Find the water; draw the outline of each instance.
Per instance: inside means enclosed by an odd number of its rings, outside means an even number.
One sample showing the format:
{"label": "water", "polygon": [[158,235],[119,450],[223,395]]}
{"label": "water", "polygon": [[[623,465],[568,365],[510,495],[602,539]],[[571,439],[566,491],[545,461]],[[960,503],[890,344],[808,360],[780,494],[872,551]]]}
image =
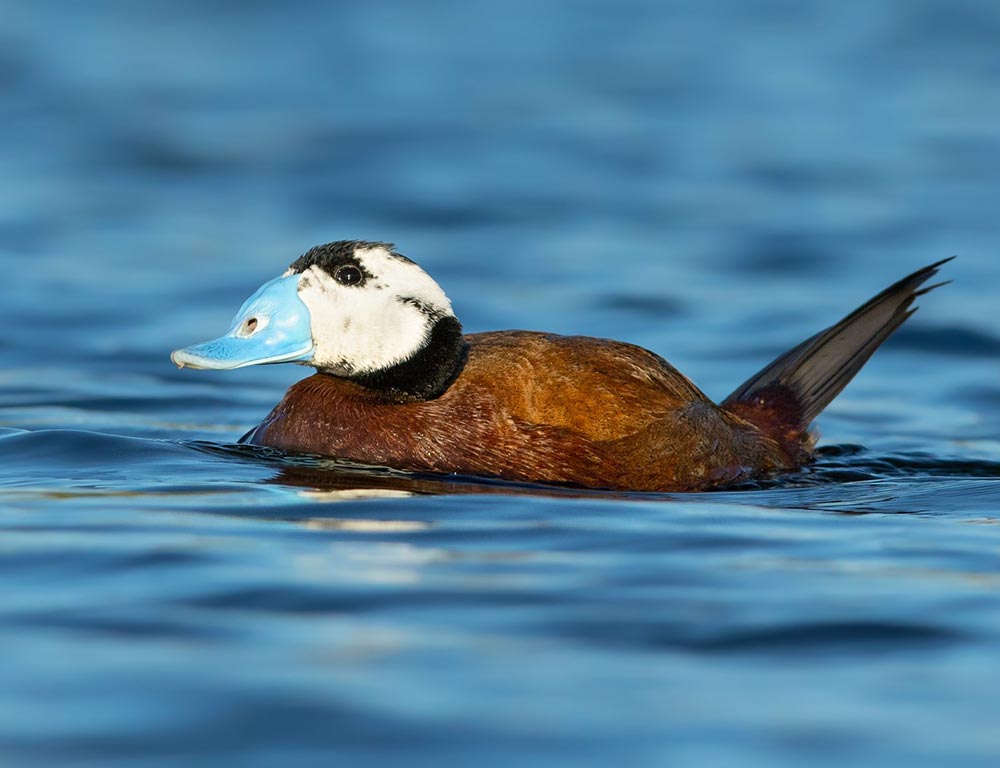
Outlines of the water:
{"label": "water", "polygon": [[[5,2],[0,35],[0,469],[0,761],[5,765],[343,764],[622,765],[995,765],[1000,756],[996,662],[1000,638],[1000,339],[997,329],[1000,169],[1000,10],[992,3],[882,2],[837,9],[791,3],[453,3]],[[245,296],[312,244],[345,237],[391,240],[441,281],[469,331],[518,327],[623,338],[658,351],[719,398],[766,362],[909,271],[957,252],[937,292],[819,420],[825,446],[817,466],[780,481],[702,495],[573,493],[460,478],[415,477],[234,447],[304,370],[288,366],[216,373],[172,369],[169,350],[220,333]]]}

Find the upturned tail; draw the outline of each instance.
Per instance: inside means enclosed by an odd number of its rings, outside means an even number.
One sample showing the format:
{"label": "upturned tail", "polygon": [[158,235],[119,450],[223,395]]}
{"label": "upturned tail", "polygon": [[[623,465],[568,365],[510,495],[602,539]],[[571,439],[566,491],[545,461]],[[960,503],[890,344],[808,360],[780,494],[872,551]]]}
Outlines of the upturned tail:
{"label": "upturned tail", "polygon": [[912,306],[916,298],[946,283],[923,287],[951,257],[919,270],[889,287],[839,322],[803,342],[778,358],[744,383],[722,402],[722,407],[748,421],[789,449],[810,451],[812,442],[808,434],[809,424],[848,384],[882,343],[917,310]]}

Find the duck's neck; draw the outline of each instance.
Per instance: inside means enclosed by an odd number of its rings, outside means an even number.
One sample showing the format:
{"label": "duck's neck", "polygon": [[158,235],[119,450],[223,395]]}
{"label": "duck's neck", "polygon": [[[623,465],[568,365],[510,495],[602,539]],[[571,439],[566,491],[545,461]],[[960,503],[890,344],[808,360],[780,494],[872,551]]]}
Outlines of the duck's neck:
{"label": "duck's neck", "polygon": [[350,377],[352,381],[376,393],[388,402],[402,403],[434,399],[443,394],[459,374],[464,366],[467,355],[467,344],[462,333],[461,323],[455,318],[450,316],[439,319],[432,328],[425,346],[408,359],[389,368]]}

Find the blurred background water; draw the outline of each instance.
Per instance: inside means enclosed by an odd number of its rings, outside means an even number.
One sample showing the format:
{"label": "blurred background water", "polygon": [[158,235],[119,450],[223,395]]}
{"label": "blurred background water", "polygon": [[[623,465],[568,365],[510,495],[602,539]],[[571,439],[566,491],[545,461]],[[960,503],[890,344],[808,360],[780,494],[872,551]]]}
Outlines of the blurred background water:
{"label": "blurred background water", "polygon": [[[1000,336],[996,328],[1000,277],[1000,6],[987,1],[885,0],[856,5],[792,2],[312,2],[3,0],[0,4],[0,637],[0,761],[5,765],[270,764],[693,765],[996,765],[1000,755],[996,659],[1000,651]],[[172,369],[169,350],[222,332],[243,298],[313,244],[347,238],[390,240],[442,282],[468,331],[516,327],[621,338],[660,352],[717,398],[768,361],[914,268],[957,253],[940,289],[819,420],[826,447],[816,467],[776,483],[718,493],[652,497],[570,493],[352,469],[230,447],[305,371],[291,366],[216,373]]]}

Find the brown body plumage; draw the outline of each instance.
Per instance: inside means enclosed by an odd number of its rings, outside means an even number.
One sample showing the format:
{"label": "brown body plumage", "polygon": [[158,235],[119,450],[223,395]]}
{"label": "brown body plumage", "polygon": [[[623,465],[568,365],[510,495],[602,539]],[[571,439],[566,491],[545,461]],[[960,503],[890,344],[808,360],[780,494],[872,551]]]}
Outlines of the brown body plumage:
{"label": "brown body plumage", "polygon": [[405,403],[385,402],[379,394],[343,378],[318,373],[294,385],[266,419],[248,437],[249,442],[294,451],[315,453],[408,470],[493,476],[509,480],[571,484],[621,490],[684,490],[724,484],[772,470],[794,468],[802,459],[800,446],[779,443],[749,422],[717,406],[673,367],[646,349],[614,341],[515,331],[467,335],[468,357],[458,378],[436,399]]}

